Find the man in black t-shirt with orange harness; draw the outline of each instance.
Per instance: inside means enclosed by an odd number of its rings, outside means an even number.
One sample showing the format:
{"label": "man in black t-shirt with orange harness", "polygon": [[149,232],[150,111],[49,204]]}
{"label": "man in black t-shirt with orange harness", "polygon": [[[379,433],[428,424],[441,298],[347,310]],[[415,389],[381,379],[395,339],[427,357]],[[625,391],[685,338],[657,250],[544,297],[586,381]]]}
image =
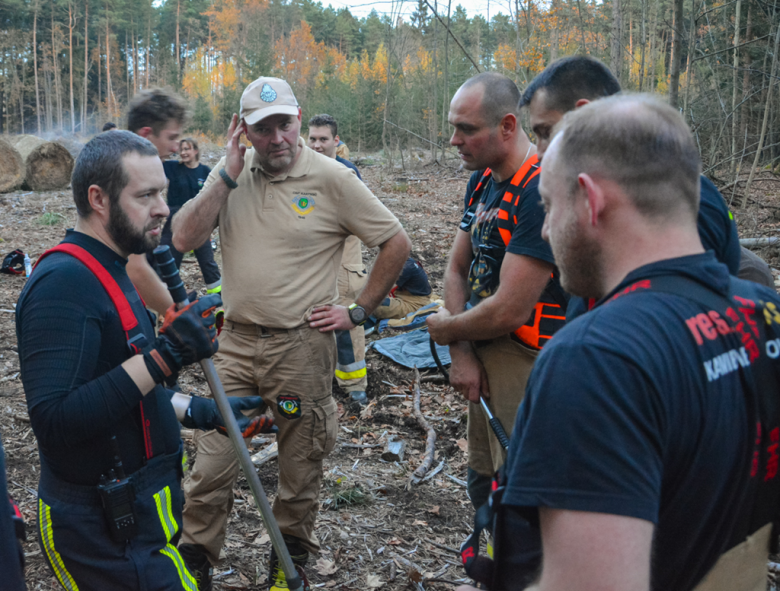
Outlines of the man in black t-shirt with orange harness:
{"label": "man in black t-shirt with orange harness", "polygon": [[520,93],[512,81],[498,73],[482,73],[467,81],[454,96],[450,106],[449,121],[454,128],[451,144],[456,146],[465,167],[474,171],[466,191],[464,216],[453,246],[445,276],[445,308],[427,320],[431,338],[440,345],[449,345],[452,359],[451,384],[469,400],[468,450],[469,460],[469,494],[475,507],[479,507],[487,500],[491,476],[504,462],[505,452],[491,430],[479,404],[481,396],[509,434],[536,355],[565,320],[565,297],[557,281],[552,252],[541,236],[543,217],[538,190],[539,170],[535,149],[520,126],[516,108]]}

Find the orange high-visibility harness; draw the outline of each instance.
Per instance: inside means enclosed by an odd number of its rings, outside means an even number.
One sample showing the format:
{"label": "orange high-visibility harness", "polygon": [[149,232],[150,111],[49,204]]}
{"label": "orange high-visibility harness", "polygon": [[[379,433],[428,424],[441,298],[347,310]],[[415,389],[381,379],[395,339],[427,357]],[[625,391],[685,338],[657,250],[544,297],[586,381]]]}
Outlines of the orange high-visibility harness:
{"label": "orange high-visibility harness", "polygon": [[[528,321],[512,334],[525,345],[538,350],[565,324],[565,309],[567,300],[558,282],[558,270],[555,268],[545,289]],[[518,222],[516,215],[510,212],[516,211],[523,196],[523,191],[527,186],[541,171],[537,156],[533,154],[514,175],[501,201],[497,215],[497,227],[505,248],[509,244]],[[491,174],[491,169],[487,168],[484,172],[469,200],[468,207],[470,208],[478,202]]]}

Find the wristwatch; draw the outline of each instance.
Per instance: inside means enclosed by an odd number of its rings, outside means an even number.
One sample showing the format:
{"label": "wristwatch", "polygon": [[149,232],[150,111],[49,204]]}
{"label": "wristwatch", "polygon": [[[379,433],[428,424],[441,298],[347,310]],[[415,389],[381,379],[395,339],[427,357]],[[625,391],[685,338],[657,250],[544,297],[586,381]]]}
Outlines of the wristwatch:
{"label": "wristwatch", "polygon": [[359,326],[365,323],[368,318],[368,315],[366,311],[363,307],[353,303],[348,307],[348,311],[349,317],[353,324]]}

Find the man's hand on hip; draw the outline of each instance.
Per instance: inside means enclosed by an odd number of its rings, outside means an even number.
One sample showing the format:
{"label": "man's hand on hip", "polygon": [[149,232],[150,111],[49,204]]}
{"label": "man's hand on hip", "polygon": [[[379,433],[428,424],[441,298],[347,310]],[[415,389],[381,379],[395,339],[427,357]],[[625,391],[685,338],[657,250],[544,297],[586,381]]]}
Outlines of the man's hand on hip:
{"label": "man's hand on hip", "polygon": [[310,328],[315,328],[322,332],[328,332],[336,330],[344,330],[348,331],[355,327],[349,316],[349,311],[347,307],[339,305],[327,305],[314,308],[308,319]]}
{"label": "man's hand on hip", "polygon": [[455,390],[460,392],[469,402],[479,403],[480,395],[489,399],[489,388],[488,379],[484,367],[475,354],[469,342],[455,342],[450,345],[450,351],[452,363],[450,370],[450,384]]}
{"label": "man's hand on hip", "polygon": [[243,120],[239,121],[237,114],[233,114],[227,134],[226,154],[225,171],[233,181],[236,181],[244,168],[244,158],[247,147],[240,142],[241,135],[245,133],[246,127]]}

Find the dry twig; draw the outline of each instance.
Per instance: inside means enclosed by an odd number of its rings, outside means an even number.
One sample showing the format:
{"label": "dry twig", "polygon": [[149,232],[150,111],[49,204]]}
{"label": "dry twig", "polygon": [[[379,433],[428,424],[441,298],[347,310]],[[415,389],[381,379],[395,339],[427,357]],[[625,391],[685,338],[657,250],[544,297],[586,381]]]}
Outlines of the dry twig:
{"label": "dry twig", "polygon": [[421,394],[420,383],[421,379],[419,371],[415,366],[414,399],[414,414],[420,426],[427,434],[426,452],[423,460],[419,467],[414,471],[412,480],[418,482],[424,477],[432,465],[434,457],[436,434],[435,430],[431,427],[421,412],[420,404]]}

